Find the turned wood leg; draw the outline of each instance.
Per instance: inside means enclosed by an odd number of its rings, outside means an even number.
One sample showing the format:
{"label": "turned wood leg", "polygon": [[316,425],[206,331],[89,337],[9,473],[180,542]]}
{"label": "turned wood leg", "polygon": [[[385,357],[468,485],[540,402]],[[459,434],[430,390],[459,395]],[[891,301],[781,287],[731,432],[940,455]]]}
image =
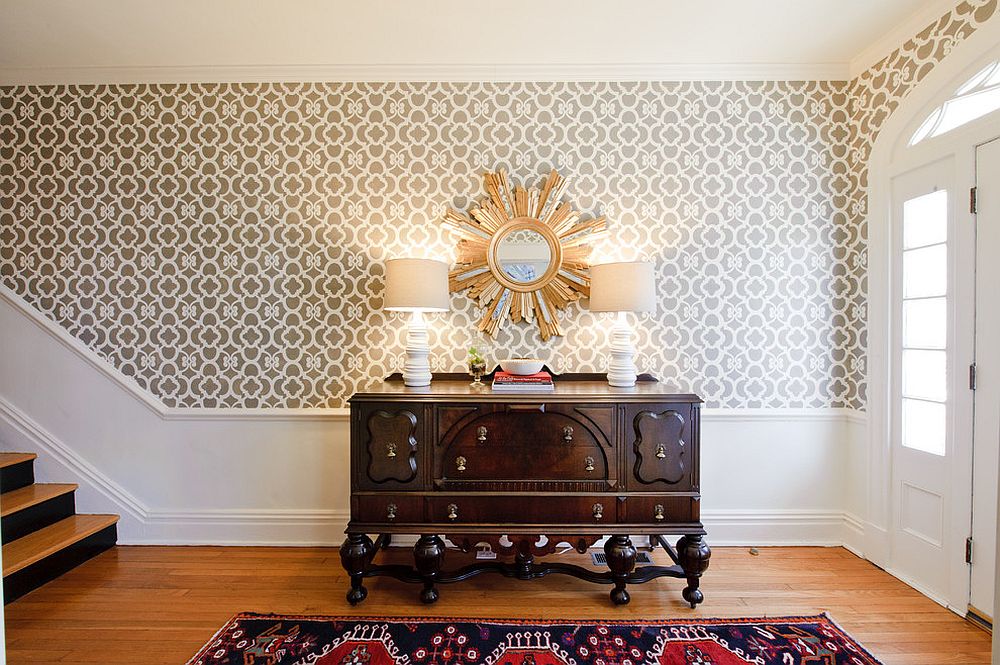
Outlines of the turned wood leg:
{"label": "turned wood leg", "polygon": [[678,541],[676,547],[679,562],[687,576],[688,585],[683,591],[682,596],[690,605],[692,609],[702,602],[704,597],[702,592],[699,588],[700,578],[704,571],[708,568],[711,555],[711,550],[701,535],[684,535]]}
{"label": "turned wood leg", "polygon": [[616,535],[609,538],[605,544],[606,559],[614,581],[614,587],[610,594],[611,600],[618,605],[627,604],[630,600],[630,596],[626,589],[626,579],[634,567],[637,553],[628,535]]}
{"label": "turned wood leg", "polygon": [[365,534],[357,534],[353,533],[348,535],[340,550],[340,555],[343,568],[350,575],[351,587],[347,594],[347,600],[351,605],[355,605],[363,601],[367,596],[367,590],[363,584],[364,572],[373,555],[374,545],[371,539]]}
{"label": "turned wood leg", "polygon": [[517,567],[517,575],[519,579],[530,579],[531,570],[534,560],[534,556],[531,550],[531,542],[525,539],[520,541],[517,545],[517,549],[514,560]]}
{"label": "turned wood leg", "polygon": [[440,596],[434,585],[440,573],[444,557],[445,547],[443,540],[438,535],[422,535],[414,547],[414,553],[415,567],[424,579],[424,587],[420,595],[422,602],[429,604],[435,602]]}

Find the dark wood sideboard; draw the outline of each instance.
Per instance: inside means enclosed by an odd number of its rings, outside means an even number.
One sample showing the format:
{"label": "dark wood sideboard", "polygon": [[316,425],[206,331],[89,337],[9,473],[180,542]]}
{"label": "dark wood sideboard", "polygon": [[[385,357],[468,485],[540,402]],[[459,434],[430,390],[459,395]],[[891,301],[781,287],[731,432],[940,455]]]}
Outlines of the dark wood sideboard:
{"label": "dark wood sideboard", "polygon": [[[641,381],[633,388],[614,388],[590,375],[558,376],[554,393],[496,393],[487,386],[475,388],[459,375],[448,375],[423,388],[410,388],[391,378],[351,397],[351,517],[340,556],[352,584],[346,598],[354,605],[367,597],[364,578],[381,575],[424,585],[419,597],[428,604],[438,599],[437,584],[460,581],[487,571],[526,580],[560,572],[598,583],[612,584],[611,600],[618,605],[630,601],[626,586],[668,576],[687,580],[682,596],[693,608],[704,599],[698,584],[711,556],[700,517],[699,454],[700,397],[690,394],[673,394],[654,380]],[[535,560],[566,542],[582,553],[605,536],[606,572],[569,564]],[[444,570],[446,548],[442,536],[467,553],[483,542],[512,561],[477,562],[452,570]],[[417,535],[413,566],[375,564],[375,554],[399,534]],[[674,565],[635,567],[634,535],[667,552]],[[681,536],[673,545],[667,535]]]}

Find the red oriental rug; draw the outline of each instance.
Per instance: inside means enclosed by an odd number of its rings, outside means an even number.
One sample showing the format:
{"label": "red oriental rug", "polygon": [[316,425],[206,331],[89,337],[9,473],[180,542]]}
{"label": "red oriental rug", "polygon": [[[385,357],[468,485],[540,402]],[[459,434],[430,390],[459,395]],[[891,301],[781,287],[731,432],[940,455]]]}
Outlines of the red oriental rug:
{"label": "red oriental rug", "polygon": [[592,665],[880,665],[878,661],[827,616],[718,619],[684,619],[625,622],[615,621],[526,621],[510,620],[312,617],[241,614],[229,621],[188,665]]}

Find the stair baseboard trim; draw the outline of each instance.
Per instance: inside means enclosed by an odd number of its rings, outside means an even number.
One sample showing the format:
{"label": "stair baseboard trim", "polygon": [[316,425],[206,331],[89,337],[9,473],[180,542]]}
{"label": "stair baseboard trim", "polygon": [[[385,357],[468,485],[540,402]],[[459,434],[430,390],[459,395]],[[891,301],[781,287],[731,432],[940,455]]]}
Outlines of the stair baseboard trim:
{"label": "stair baseboard trim", "polygon": [[148,507],[117,483],[102,473],[36,422],[0,395],[0,417],[27,439],[34,447],[43,451],[53,460],[68,468],[91,487],[129,516],[140,521],[144,520],[149,513]]}

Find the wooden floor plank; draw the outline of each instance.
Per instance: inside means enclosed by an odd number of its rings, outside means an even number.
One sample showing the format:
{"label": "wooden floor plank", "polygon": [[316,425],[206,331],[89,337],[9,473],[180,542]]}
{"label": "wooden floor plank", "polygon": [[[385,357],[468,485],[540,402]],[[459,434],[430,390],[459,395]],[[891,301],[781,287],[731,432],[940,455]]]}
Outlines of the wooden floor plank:
{"label": "wooden floor plank", "polygon": [[[335,548],[118,547],[85,563],[64,576],[6,606],[9,663],[129,663],[141,651],[144,663],[183,663],[234,614],[244,611],[322,615],[641,619],[646,618],[799,615],[826,612],[887,665],[987,665],[990,661],[990,637],[873,565],[840,548],[762,548],[756,557],[743,548],[717,548],[702,585],[707,600],[694,612],[680,599],[681,580],[660,580],[634,588],[629,606],[613,607],[607,598],[608,588],[557,575],[525,583],[487,574],[459,584],[442,585],[440,602],[426,607],[417,600],[417,587],[381,577],[367,581],[369,599],[354,609],[343,598],[348,585]],[[381,559],[404,562],[410,558],[406,550],[395,550],[378,555]],[[467,557],[451,550],[446,556],[446,567],[462,565]],[[558,558],[586,566],[590,558],[573,553]],[[653,558],[666,564],[661,552]]]}

